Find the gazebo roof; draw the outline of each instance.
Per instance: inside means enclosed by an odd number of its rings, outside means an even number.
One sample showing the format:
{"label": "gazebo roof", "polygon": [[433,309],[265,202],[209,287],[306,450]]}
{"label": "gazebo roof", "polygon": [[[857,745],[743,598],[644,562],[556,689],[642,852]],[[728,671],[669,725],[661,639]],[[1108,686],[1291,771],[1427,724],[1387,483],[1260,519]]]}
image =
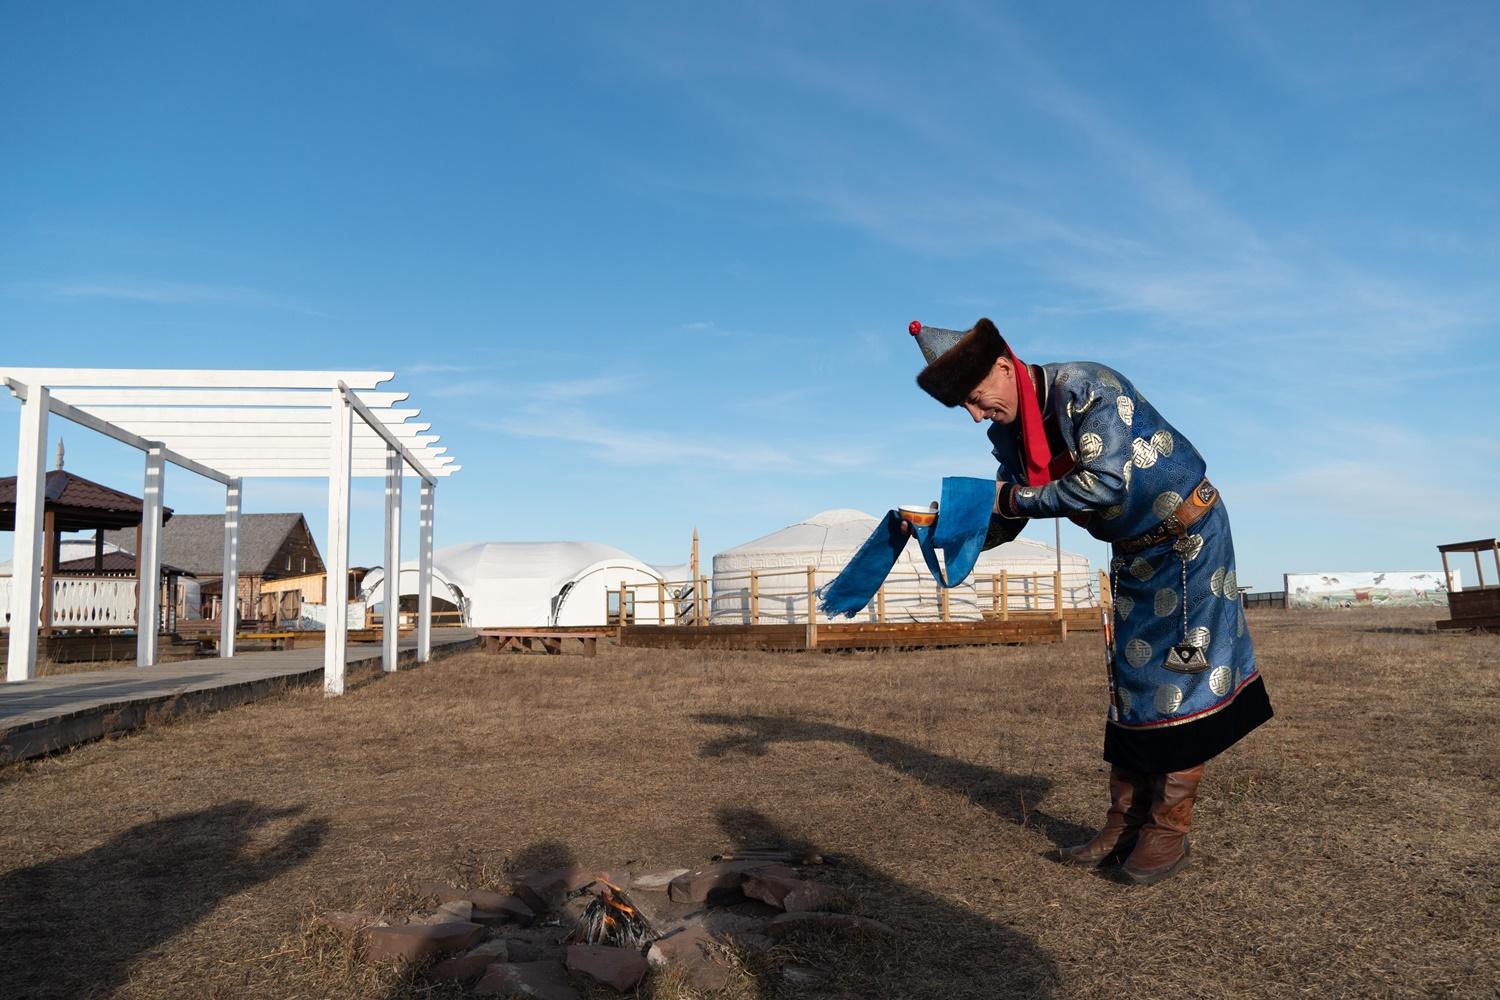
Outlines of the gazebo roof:
{"label": "gazebo roof", "polygon": [[[53,470],[46,473],[45,488],[45,511],[55,514],[56,529],[60,532],[132,527],[142,524],[143,500],[64,470]],[[0,530],[13,531],[15,527],[16,493],[16,476],[0,478]],[[169,508],[163,508],[163,523],[173,515]]]}

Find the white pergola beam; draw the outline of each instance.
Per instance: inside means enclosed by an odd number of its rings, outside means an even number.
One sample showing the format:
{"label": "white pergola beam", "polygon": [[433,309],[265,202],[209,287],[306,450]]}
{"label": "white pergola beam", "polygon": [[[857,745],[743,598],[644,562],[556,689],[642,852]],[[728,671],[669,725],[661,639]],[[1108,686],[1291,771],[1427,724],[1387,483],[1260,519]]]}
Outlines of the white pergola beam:
{"label": "white pergola beam", "polygon": [[[320,406],[327,410],[322,390],[243,390],[221,389],[110,389],[64,388],[53,396],[73,405],[93,407],[108,406],[141,407],[146,406],[277,407]],[[402,391],[367,391],[359,392],[360,399],[373,410],[386,410],[409,398],[410,393]]]}
{"label": "white pergola beam", "polygon": [[[190,451],[192,444],[237,438],[300,438],[310,440],[326,440],[330,430],[329,420],[314,424],[300,423],[260,423],[247,419],[241,422],[203,426],[125,420],[118,423],[126,432],[140,437],[163,440],[172,447]],[[430,422],[413,424],[399,424],[388,428],[395,437],[420,443],[435,443],[438,436],[434,435],[422,442],[423,432],[431,428]],[[360,436],[366,440],[379,440],[378,436],[372,431]]]}
{"label": "white pergola beam", "polygon": [[[223,423],[288,424],[309,424],[326,432],[331,418],[329,408],[300,405],[291,407],[166,407],[90,406],[88,412],[99,418],[113,422],[160,425],[210,425]],[[414,408],[380,409],[378,421],[399,425],[409,419],[419,416],[421,411]]]}
{"label": "white pergola beam", "polygon": [[137,667],[153,666],[156,660],[158,623],[160,608],[160,542],[164,493],[164,448],[153,446],[146,451],[143,496],[143,517],[141,527],[141,551],[138,555],[139,575],[138,581],[137,642]]}
{"label": "white pergola beam", "polygon": [[235,477],[226,488],[223,568],[221,588],[219,657],[226,658],[233,657],[238,626],[238,577],[239,525],[241,501],[241,480]]}
{"label": "white pergola beam", "polygon": [[45,461],[50,395],[44,386],[34,384],[22,398],[18,451],[16,509],[12,564],[11,614],[6,675],[7,681],[29,680],[34,676],[37,651],[45,497]]}
{"label": "white pergola beam", "polygon": [[[416,660],[419,664],[429,662],[431,654],[432,580],[435,504],[435,481],[424,478],[420,490],[419,521],[419,568]],[[400,565],[395,567],[396,580],[395,588],[399,595]],[[385,570],[386,590],[390,590],[390,566]]]}
{"label": "white pergola beam", "polygon": [[0,377],[12,377],[24,383],[52,387],[149,388],[310,389],[328,389],[342,382],[354,389],[371,389],[394,378],[394,372],[360,371],[301,371],[245,370],[24,368],[0,368]]}
{"label": "white pergola beam", "polygon": [[345,687],[347,628],[350,497],[350,479],[352,412],[339,388],[330,389],[336,419],[329,435],[328,510],[328,535],[329,553],[325,591],[327,614],[325,641],[324,687],[326,696],[343,695]]}
{"label": "white pergola beam", "polygon": [[[403,462],[400,453],[388,445],[386,459],[385,532],[384,565],[386,569],[384,593],[382,666],[385,672],[393,672],[397,669],[400,618],[399,605]],[[394,592],[390,580],[390,567],[396,567],[396,578]]]}
{"label": "white pergola beam", "polygon": [[383,438],[391,448],[395,450],[405,463],[413,468],[427,481],[432,478],[423,464],[392,431],[393,429],[380,421],[358,398],[347,386],[341,383],[339,387],[345,399],[367,426]]}

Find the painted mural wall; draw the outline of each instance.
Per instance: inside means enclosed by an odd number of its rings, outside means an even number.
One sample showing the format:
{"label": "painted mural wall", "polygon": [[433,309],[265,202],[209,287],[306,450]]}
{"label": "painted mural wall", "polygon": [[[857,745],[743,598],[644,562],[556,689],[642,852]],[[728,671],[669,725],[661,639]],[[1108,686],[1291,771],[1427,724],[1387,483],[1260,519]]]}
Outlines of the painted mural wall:
{"label": "painted mural wall", "polygon": [[[1345,572],[1285,574],[1287,608],[1326,608],[1372,606],[1405,607],[1446,607],[1448,591],[1441,572]],[[1460,574],[1456,569],[1453,574],[1454,589],[1462,589]]]}

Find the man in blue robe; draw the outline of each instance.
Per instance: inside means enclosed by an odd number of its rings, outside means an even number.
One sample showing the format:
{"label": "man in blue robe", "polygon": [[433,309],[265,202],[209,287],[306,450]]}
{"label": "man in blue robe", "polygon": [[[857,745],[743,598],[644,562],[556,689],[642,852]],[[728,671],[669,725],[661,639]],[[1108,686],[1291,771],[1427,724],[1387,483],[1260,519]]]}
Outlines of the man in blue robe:
{"label": "man in blue robe", "polygon": [[988,434],[998,466],[996,499],[986,549],[1015,538],[1030,518],[1069,517],[1112,548],[1110,576],[1115,618],[1105,631],[1110,700],[1103,755],[1110,764],[1111,804],[1105,826],[1091,842],[1061,850],[1064,861],[1093,866],[1123,862],[1124,875],[1142,885],[1168,878],[1188,862],[1191,812],[1205,764],[1272,716],[1239,597],[1228,515],[1198,451],[1121,373],[1089,361],[1030,366],[1018,360],[990,319],[964,332],[910,326],[928,363],[916,381],[947,407],[963,407],[975,422],[991,421]]}

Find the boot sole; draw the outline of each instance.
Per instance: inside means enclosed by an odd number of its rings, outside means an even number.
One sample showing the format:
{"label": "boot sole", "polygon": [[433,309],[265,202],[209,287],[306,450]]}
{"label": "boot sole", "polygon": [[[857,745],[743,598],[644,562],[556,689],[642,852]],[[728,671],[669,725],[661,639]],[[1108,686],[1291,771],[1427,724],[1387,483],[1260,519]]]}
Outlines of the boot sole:
{"label": "boot sole", "polygon": [[1190,858],[1190,851],[1188,846],[1185,842],[1183,855],[1170,866],[1164,869],[1143,873],[1132,871],[1127,865],[1122,867],[1121,871],[1135,884],[1141,886],[1149,886],[1160,882],[1179,872],[1188,865]]}

